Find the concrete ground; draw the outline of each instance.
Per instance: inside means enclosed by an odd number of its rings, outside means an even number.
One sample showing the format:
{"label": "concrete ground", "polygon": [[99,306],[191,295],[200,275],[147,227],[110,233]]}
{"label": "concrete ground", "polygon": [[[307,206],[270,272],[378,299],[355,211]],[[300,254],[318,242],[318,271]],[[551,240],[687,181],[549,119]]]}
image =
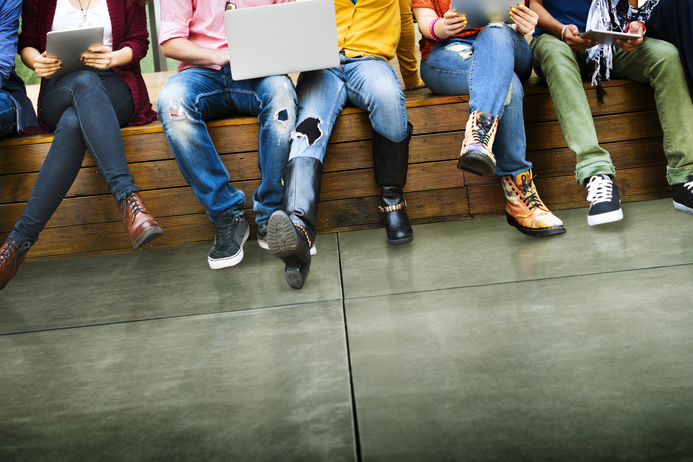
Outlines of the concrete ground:
{"label": "concrete ground", "polygon": [[0,461],[507,461],[693,461],[693,216],[673,209],[670,199],[624,204],[624,221],[589,228],[585,209],[558,211],[569,232],[552,238],[528,238],[507,225],[503,217],[414,226],[416,240],[404,246],[387,246],[383,229],[320,235],[310,276],[303,290],[290,290],[283,278],[283,264],[249,240],[244,261],[237,267],[213,272],[205,262],[209,246],[28,263],[0,294]]}

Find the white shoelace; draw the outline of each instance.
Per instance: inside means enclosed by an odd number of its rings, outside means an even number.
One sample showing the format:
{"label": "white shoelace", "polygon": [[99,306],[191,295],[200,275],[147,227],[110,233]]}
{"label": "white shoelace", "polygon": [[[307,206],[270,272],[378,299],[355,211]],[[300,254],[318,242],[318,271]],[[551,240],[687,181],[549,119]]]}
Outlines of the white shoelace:
{"label": "white shoelace", "polygon": [[587,185],[588,193],[587,199],[592,205],[604,202],[610,202],[613,195],[613,181],[608,177],[600,175],[596,175],[592,177]]}
{"label": "white shoelace", "polygon": [[693,180],[690,181],[683,184],[684,188],[688,189],[689,191],[693,192]]}

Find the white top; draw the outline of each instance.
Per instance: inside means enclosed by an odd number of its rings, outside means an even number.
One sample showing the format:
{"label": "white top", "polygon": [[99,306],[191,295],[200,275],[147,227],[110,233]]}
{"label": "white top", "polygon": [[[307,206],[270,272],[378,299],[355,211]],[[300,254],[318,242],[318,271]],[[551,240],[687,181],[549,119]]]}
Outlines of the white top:
{"label": "white top", "polygon": [[[56,31],[68,30],[92,27],[104,27],[104,45],[112,48],[112,29],[110,17],[107,4],[107,0],[101,0],[96,7],[89,10],[84,10],[86,17],[79,8],[75,8],[68,0],[58,0],[51,30]],[[82,6],[86,9],[90,0],[81,0]]]}

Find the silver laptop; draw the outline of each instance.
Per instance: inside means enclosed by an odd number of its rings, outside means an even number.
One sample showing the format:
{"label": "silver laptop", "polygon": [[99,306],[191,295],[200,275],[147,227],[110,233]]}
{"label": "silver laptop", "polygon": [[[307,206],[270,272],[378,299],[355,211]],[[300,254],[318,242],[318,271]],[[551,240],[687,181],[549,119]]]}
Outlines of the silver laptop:
{"label": "silver laptop", "polygon": [[[240,80],[335,67],[339,65],[339,54],[335,12],[333,0],[308,0],[300,2],[228,10],[224,13],[229,50],[231,72],[233,80]],[[258,31],[267,31],[260,35]]]}
{"label": "silver laptop", "polygon": [[509,24],[514,24],[510,18],[509,13],[510,8],[525,2],[522,0],[451,0],[451,8],[459,14],[465,14],[467,18],[467,28],[473,28],[484,27],[492,21],[503,21]]}
{"label": "silver laptop", "polygon": [[96,68],[82,64],[80,60],[82,54],[87,52],[90,46],[103,45],[104,27],[94,27],[90,28],[48,32],[46,38],[46,56],[59,59],[63,62],[64,67],[46,78],[49,79],[60,77],[75,71],[82,70],[99,71]]}

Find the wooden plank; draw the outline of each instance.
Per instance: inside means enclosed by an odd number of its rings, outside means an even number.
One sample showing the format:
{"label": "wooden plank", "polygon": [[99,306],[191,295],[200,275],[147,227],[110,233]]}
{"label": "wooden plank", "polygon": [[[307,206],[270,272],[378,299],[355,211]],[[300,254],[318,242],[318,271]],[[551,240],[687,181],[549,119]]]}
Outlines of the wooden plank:
{"label": "wooden plank", "polygon": [[[318,232],[324,232],[331,229],[338,229],[342,230],[366,224],[378,224],[382,226],[382,215],[378,209],[378,196],[335,200],[320,203],[320,209],[318,219]],[[406,195],[408,216],[412,221],[421,219],[445,217],[453,217],[457,219],[469,218],[469,211],[466,192],[465,188],[453,188],[436,190],[414,192]]]}
{"label": "wooden plank", "polygon": [[[375,183],[373,169],[368,169],[337,172],[323,174],[323,180],[321,194],[321,201],[328,201],[349,198],[375,196],[380,192]],[[409,167],[407,184],[404,192],[423,191],[428,190],[458,188],[464,186],[464,177],[456,167],[456,161],[444,161],[442,162],[426,163],[410,165]]]}
{"label": "wooden plank", "polygon": [[[591,88],[585,91],[593,117],[610,114],[616,114],[655,110],[654,91],[648,84],[635,84],[608,88],[603,104],[598,102],[596,90]],[[550,93],[546,92],[526,95],[523,101],[525,123],[531,123],[551,121],[557,121],[557,117]]]}
{"label": "wooden plank", "polygon": [[[611,142],[659,137],[663,135],[656,111],[645,111],[640,113],[609,115],[594,118],[595,126],[599,142],[602,144]],[[561,148],[568,147],[560,126],[557,122],[543,122],[526,125],[527,145],[527,151]]]}

